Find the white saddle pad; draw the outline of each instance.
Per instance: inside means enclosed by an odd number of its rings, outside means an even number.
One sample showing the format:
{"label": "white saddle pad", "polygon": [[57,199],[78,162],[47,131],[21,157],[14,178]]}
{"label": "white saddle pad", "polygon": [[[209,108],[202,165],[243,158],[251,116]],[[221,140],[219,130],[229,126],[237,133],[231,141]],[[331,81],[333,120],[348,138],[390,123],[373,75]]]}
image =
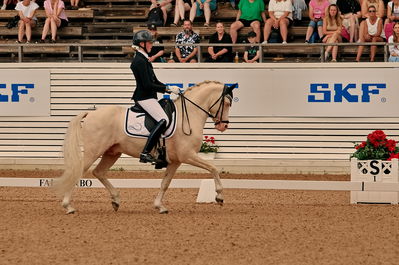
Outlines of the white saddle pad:
{"label": "white saddle pad", "polygon": [[[135,137],[146,138],[148,137],[150,133],[149,131],[146,127],[144,121],[145,123],[145,114],[143,113],[139,113],[131,111],[128,107],[126,112],[125,119],[125,132],[128,136]],[[176,115],[177,109],[173,114],[169,125],[165,132],[160,136],[163,138],[170,138],[174,134],[176,127]]]}

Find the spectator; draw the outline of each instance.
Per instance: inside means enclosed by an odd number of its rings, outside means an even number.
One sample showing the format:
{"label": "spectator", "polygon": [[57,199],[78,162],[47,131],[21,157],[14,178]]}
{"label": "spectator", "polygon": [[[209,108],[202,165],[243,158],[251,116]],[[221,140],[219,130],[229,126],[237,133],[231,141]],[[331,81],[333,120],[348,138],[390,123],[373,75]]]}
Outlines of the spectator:
{"label": "spectator", "polygon": [[[342,42],[341,32],[342,26],[342,19],[338,8],[336,4],[331,4],[327,9],[326,14],[323,20],[323,43],[337,43]],[[336,62],[338,51],[338,46],[328,46],[325,52],[324,58],[326,62],[329,57],[331,50],[332,52],[332,62]]]}
{"label": "spectator", "polygon": [[309,4],[309,15],[310,21],[309,26],[308,26],[306,35],[305,42],[308,43],[315,29],[316,27],[317,29],[318,35],[320,39],[323,39],[323,19],[325,15],[326,10],[330,4],[328,0],[311,0]]}
{"label": "spectator", "polygon": [[[210,46],[209,48],[208,46],[209,59],[208,57],[207,62],[231,62],[232,60],[232,47],[230,46],[216,46],[214,47]],[[225,32],[224,24],[222,22],[218,22],[216,25],[216,33],[212,34],[210,38],[209,43],[221,44],[225,44],[226,43],[231,44],[232,42],[230,35],[226,33]]]}
{"label": "spectator", "polygon": [[357,41],[359,33],[359,18],[361,18],[361,7],[358,1],[356,0],[337,0],[337,4],[338,8],[340,11],[343,18],[342,22],[345,29],[349,34],[349,42],[352,42]]}
{"label": "spectator", "polygon": [[70,0],[71,8],[71,9],[75,10],[79,9],[79,6],[80,0]]}
{"label": "spectator", "polygon": [[293,7],[293,17],[294,21],[301,21],[302,19],[302,12],[305,10],[307,10],[307,6],[305,1],[303,0],[291,0]]}
{"label": "spectator", "polygon": [[151,3],[150,10],[157,7],[160,7],[163,13],[164,26],[166,23],[167,19],[167,15],[172,9],[172,3],[171,5],[172,0],[150,0],[152,4]]}
{"label": "spectator", "polygon": [[44,43],[49,30],[50,28],[51,32],[51,41],[52,43],[56,43],[57,28],[61,28],[66,27],[68,24],[68,20],[64,10],[65,8],[64,2],[61,0],[47,0],[44,2],[44,6],[46,14],[46,18],[42,33],[41,41],[39,42]]}
{"label": "spectator", "polygon": [[362,18],[367,18],[369,17],[368,10],[370,6],[374,6],[377,12],[376,15],[377,17],[382,18],[385,16],[385,11],[384,4],[382,0],[363,0],[361,6],[361,10]]}
{"label": "spectator", "polygon": [[31,41],[32,30],[36,25],[37,23],[37,19],[35,15],[36,10],[40,7],[35,3],[30,0],[24,0],[22,1],[17,3],[15,10],[19,11],[18,14],[20,18],[18,28],[18,38],[17,42],[21,44],[24,36],[25,34],[27,39],[26,43],[30,43]]}
{"label": "spectator", "polygon": [[287,43],[288,32],[288,28],[292,22],[292,4],[290,0],[270,0],[268,9],[270,18],[266,22],[264,29],[264,42],[262,43],[267,43],[271,32],[272,28],[280,30],[280,34],[282,38],[282,43],[285,44]]}
{"label": "spectator", "polygon": [[237,13],[236,21],[231,24],[230,31],[231,38],[233,43],[237,43],[237,38],[238,32],[241,28],[250,26],[256,34],[256,41],[260,43],[261,27],[261,21],[266,22],[265,6],[263,0],[240,0],[238,7],[239,9]]}
{"label": "spectator", "polygon": [[[389,54],[390,52],[389,62],[399,62],[399,48],[397,44],[393,45],[389,45]],[[395,22],[393,29],[393,34],[389,37],[388,42],[389,43],[398,43],[399,41],[399,22]]]}
{"label": "spectator", "polygon": [[[165,61],[162,56],[164,55],[164,47],[162,46],[153,46],[149,53],[148,52],[149,61],[152,62],[165,62]],[[158,34],[156,25],[152,24],[151,23],[148,27],[148,29],[153,37],[153,41],[154,40],[153,44],[159,44],[163,43],[162,39]]]}
{"label": "spectator", "polygon": [[[259,46],[257,45],[253,45],[255,46],[246,46],[246,47],[243,58],[245,63],[257,63],[260,56]],[[252,44],[257,44],[256,39],[256,33],[253,31],[252,31],[248,33],[247,37],[247,41]]]}
{"label": "spectator", "polygon": [[387,17],[385,21],[384,31],[387,39],[388,38],[393,34],[393,27],[395,23],[395,22],[399,21],[399,0],[392,0],[394,1],[390,1],[387,6]]}
{"label": "spectator", "polygon": [[[189,20],[185,20],[183,24],[183,31],[176,35],[176,44],[192,44],[199,43],[200,39],[199,35],[192,30],[192,22]],[[192,46],[177,46],[175,49],[175,53],[177,58],[179,62],[184,63],[189,62],[193,63],[197,62],[196,57],[198,51],[198,47]]]}
{"label": "spectator", "polygon": [[1,8],[1,10],[12,9],[14,9],[16,5],[19,2],[16,0],[3,0],[3,4]]}
{"label": "spectator", "polygon": [[[362,22],[360,27],[364,29],[359,32],[364,32],[364,34],[359,36],[359,42],[383,42],[385,38],[385,35],[383,31],[383,26],[382,19],[376,16],[377,9],[373,6],[370,6],[367,11],[368,18]],[[374,45],[370,47],[370,61],[374,63],[377,46]],[[357,53],[356,61],[359,62],[365,46],[359,46]]]}
{"label": "spectator", "polygon": [[193,23],[196,16],[200,16],[204,14],[205,20],[204,27],[209,27],[210,20],[211,16],[211,11],[212,11],[216,10],[217,6],[216,0],[198,0],[193,3],[193,4],[190,11],[190,19]]}
{"label": "spectator", "polygon": [[[183,22],[185,19],[185,12],[190,10],[193,3],[193,1],[191,0],[176,0],[174,15],[174,22],[170,25],[176,27],[179,25],[179,21]],[[182,22],[181,24],[183,24]]]}

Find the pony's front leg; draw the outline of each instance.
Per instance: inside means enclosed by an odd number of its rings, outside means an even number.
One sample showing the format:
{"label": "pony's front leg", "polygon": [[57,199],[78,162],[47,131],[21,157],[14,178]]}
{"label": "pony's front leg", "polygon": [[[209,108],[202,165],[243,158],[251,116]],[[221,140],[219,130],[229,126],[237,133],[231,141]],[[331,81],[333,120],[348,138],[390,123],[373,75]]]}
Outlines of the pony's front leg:
{"label": "pony's front leg", "polygon": [[217,169],[214,165],[205,160],[201,158],[196,154],[195,154],[191,156],[186,160],[183,162],[185,163],[202,168],[210,172],[213,176],[215,184],[215,190],[217,194],[215,199],[218,204],[223,205],[224,200],[223,195],[223,189],[218,170]]}
{"label": "pony's front leg", "polygon": [[167,166],[161,185],[161,188],[154,202],[154,207],[159,210],[159,213],[164,214],[164,213],[168,213],[168,209],[163,205],[162,201],[165,194],[177,169],[180,165],[180,163],[172,163]]}

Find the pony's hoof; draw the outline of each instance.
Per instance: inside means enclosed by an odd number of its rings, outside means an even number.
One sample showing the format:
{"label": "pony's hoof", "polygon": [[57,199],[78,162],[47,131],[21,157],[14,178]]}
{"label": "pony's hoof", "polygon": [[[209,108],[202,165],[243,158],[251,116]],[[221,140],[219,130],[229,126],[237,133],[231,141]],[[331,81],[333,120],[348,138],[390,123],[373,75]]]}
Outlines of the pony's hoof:
{"label": "pony's hoof", "polygon": [[215,199],[218,204],[222,206],[223,206],[224,200],[216,197]]}
{"label": "pony's hoof", "polygon": [[73,214],[77,211],[75,209],[71,208],[69,210],[68,208],[66,214],[69,215],[69,214]]}
{"label": "pony's hoof", "polygon": [[115,212],[118,211],[120,205],[118,205],[120,204],[116,202],[112,202],[112,206]]}
{"label": "pony's hoof", "polygon": [[168,209],[162,206],[161,207],[157,207],[155,208],[159,209],[159,213],[162,214],[168,214]]}

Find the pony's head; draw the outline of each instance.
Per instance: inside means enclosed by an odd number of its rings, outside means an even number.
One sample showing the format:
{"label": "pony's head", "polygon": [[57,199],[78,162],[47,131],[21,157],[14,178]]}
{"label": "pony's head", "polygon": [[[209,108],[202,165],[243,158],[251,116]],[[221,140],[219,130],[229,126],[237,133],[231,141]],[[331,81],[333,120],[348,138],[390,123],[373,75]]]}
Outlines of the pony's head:
{"label": "pony's head", "polygon": [[224,85],[223,90],[221,94],[216,101],[216,102],[212,104],[209,111],[212,116],[213,122],[214,120],[215,129],[216,129],[222,132],[226,130],[228,128],[229,120],[229,111],[233,101],[233,89],[237,87],[238,84],[234,84],[230,86]]}

